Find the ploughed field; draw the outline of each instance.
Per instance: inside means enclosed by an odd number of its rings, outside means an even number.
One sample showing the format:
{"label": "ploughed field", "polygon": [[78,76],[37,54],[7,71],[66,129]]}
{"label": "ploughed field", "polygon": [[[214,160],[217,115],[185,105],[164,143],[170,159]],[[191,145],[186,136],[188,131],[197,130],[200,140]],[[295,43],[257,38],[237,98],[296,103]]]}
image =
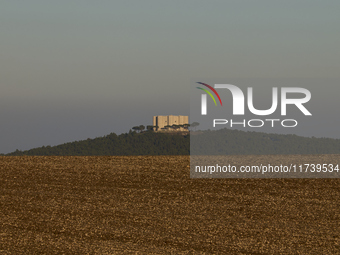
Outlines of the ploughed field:
{"label": "ploughed field", "polygon": [[[0,254],[192,254],[340,254],[340,179],[189,179],[189,156],[133,156],[29,157],[0,157]],[[229,156],[236,162],[256,160],[255,156]],[[267,156],[268,163],[279,159],[284,162],[289,161],[289,156]],[[317,156],[300,156],[306,161],[312,161]]]}

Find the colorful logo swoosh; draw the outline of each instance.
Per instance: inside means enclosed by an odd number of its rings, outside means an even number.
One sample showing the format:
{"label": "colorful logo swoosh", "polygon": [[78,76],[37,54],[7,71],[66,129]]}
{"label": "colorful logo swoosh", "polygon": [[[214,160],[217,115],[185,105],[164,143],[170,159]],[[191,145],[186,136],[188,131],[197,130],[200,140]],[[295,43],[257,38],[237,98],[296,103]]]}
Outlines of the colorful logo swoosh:
{"label": "colorful logo swoosh", "polygon": [[[207,84],[199,82],[197,82],[197,83],[205,86],[210,89],[210,90],[214,92],[214,93],[218,98],[221,105],[222,107],[222,102],[220,97],[216,90],[214,88]],[[208,90],[198,87],[197,88],[202,90],[206,92],[206,93],[210,95],[214,102],[217,107],[216,99],[215,101],[215,99],[211,93]]]}

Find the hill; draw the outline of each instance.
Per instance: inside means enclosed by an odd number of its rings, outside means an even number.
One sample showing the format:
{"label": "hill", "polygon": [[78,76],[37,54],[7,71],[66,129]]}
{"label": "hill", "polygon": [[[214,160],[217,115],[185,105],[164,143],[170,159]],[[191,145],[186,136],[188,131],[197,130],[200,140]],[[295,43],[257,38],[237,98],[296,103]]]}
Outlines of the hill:
{"label": "hill", "polygon": [[24,151],[17,150],[6,155],[11,156],[34,155],[49,156],[53,155],[66,156],[82,156],[87,155],[91,156],[110,155],[118,156],[129,155],[189,155],[189,135],[171,135],[163,133],[156,133],[149,131],[138,133],[132,131],[119,135],[113,133],[99,138],[71,142],[55,146],[44,146]]}
{"label": "hill", "polygon": [[[241,155],[260,154],[264,155],[277,154],[340,154],[340,140],[328,138],[311,138],[294,135],[288,135],[272,134],[256,132],[247,132],[238,130],[222,129],[215,131],[203,131],[191,132],[196,137],[192,140],[192,144],[195,148],[195,154],[215,154],[216,147],[222,155]],[[55,146],[45,146],[23,151],[17,150],[6,155],[10,156],[37,155],[47,156],[52,155],[73,156],[96,155],[94,156],[107,155],[117,156],[128,155],[189,155],[190,151],[190,137],[188,134],[160,133],[149,131],[138,133],[132,131],[119,135],[114,133],[101,137],[79,141],[71,142]],[[195,146],[198,144],[204,144],[204,146]],[[218,139],[218,143],[214,142]]]}

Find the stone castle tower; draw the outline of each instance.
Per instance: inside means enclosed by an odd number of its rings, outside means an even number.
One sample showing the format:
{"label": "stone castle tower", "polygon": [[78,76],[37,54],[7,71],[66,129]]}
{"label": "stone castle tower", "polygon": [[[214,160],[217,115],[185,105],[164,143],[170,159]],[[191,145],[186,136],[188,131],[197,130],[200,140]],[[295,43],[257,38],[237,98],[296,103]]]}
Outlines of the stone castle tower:
{"label": "stone castle tower", "polygon": [[188,118],[188,116],[183,116],[181,115],[177,116],[171,115],[167,115],[169,116],[153,116],[153,126],[157,126],[159,127],[154,130],[157,131],[187,131],[188,129],[184,127],[180,127],[176,129],[171,127],[165,127],[167,126],[180,125],[184,125],[189,123]]}

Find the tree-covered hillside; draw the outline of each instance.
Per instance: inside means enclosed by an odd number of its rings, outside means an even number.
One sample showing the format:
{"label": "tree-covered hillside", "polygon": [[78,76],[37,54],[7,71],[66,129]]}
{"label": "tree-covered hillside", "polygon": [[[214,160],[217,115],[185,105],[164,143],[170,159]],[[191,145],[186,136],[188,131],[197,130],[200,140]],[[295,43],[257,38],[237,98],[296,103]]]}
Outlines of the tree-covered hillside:
{"label": "tree-covered hillside", "polygon": [[[215,131],[191,131],[195,137],[191,142],[195,149],[194,154],[215,154],[217,147],[220,155],[273,154],[340,154],[340,140],[327,138],[310,138],[293,135],[287,135],[271,134],[256,132],[246,132],[237,130],[224,129]],[[139,133],[132,131],[119,135],[113,133],[102,137],[80,141],[71,142],[55,146],[45,146],[24,151],[17,150],[6,155],[12,156],[27,155],[105,155],[189,155],[190,151],[190,135],[183,133],[160,133],[149,131]],[[200,146],[195,146],[198,142]]]}
{"label": "tree-covered hillside", "polygon": [[45,146],[24,151],[17,150],[6,155],[72,155],[76,156],[85,155],[159,155],[189,155],[189,135],[172,135],[161,133],[157,133],[150,131],[142,133],[131,132],[119,135],[112,133],[106,136],[93,139],[89,139],[81,141],[77,141],[54,146]]}

